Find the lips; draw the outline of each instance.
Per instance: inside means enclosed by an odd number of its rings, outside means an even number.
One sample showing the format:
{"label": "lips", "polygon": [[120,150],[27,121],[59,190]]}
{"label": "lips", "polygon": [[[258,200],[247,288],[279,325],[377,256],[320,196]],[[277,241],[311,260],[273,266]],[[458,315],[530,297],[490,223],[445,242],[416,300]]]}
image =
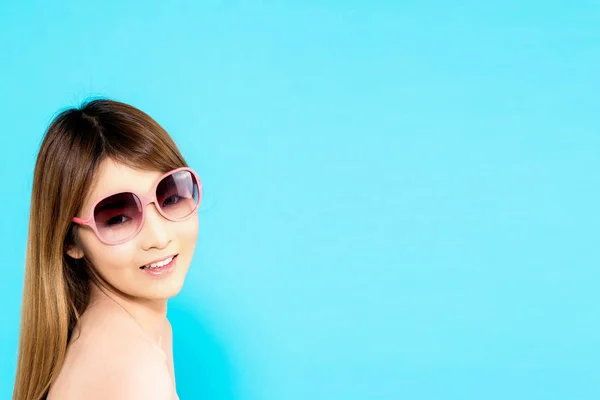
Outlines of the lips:
{"label": "lips", "polygon": [[178,257],[173,257],[169,263],[165,265],[157,267],[151,268],[153,267],[147,267],[140,269],[141,273],[149,276],[155,278],[165,278],[169,276],[175,270]]}

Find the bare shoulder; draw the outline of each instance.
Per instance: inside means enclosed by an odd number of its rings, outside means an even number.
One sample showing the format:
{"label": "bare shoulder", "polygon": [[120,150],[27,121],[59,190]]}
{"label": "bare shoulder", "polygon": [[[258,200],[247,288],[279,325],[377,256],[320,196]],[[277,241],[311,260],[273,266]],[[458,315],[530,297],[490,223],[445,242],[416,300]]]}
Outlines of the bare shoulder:
{"label": "bare shoulder", "polygon": [[132,400],[168,400],[172,398],[173,389],[168,370],[165,364],[160,362],[157,358],[145,357],[145,354],[139,354],[142,359],[135,359],[128,357],[110,362],[97,373],[89,377],[87,386],[84,393],[86,399],[93,400],[97,399]]}
{"label": "bare shoulder", "polygon": [[172,398],[173,384],[167,365],[148,341],[142,339],[129,322],[118,317],[107,317],[92,324],[84,324],[80,337],[69,345],[65,362],[57,379],[51,388],[48,400],[61,399],[112,399],[116,400],[129,399],[167,400]]}

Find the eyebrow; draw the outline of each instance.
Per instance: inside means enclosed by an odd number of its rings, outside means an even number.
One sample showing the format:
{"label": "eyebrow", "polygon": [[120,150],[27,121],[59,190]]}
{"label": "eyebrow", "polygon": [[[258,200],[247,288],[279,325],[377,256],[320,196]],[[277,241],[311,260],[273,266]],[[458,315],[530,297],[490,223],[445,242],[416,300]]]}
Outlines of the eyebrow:
{"label": "eyebrow", "polygon": [[[124,200],[116,200],[102,205],[101,206],[99,202],[92,211],[94,213],[121,208],[124,208]],[[186,177],[173,176],[172,179],[168,179],[164,185],[167,190],[174,187],[178,187],[181,182],[186,180]],[[114,194],[100,198],[100,202],[106,199],[114,196],[118,196],[127,193],[132,193],[125,189],[123,192],[114,193]],[[162,179],[158,178],[153,182],[153,186],[158,190],[160,184],[165,177],[162,177]]]}
{"label": "eyebrow", "polygon": [[97,205],[94,209],[94,214],[96,214],[103,211],[117,209],[121,208],[125,208],[124,206],[126,202],[123,200],[113,200],[115,201],[110,201],[103,204],[102,203],[102,202]]}

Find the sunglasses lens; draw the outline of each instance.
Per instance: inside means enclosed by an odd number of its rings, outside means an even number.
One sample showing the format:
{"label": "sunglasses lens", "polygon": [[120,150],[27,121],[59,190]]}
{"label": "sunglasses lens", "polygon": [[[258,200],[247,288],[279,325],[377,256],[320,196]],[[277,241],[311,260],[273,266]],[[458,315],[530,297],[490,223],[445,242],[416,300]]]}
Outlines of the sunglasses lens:
{"label": "sunglasses lens", "polygon": [[129,237],[137,230],[142,219],[142,209],[140,201],[133,193],[119,193],[103,200],[94,208],[94,217],[96,226],[99,234],[103,240],[109,243],[114,243],[125,239]]}
{"label": "sunglasses lens", "polygon": [[167,176],[158,184],[156,196],[158,204],[164,214],[170,219],[175,220],[179,220],[189,216],[196,210],[200,200],[199,185],[195,177],[190,171],[182,170]]}

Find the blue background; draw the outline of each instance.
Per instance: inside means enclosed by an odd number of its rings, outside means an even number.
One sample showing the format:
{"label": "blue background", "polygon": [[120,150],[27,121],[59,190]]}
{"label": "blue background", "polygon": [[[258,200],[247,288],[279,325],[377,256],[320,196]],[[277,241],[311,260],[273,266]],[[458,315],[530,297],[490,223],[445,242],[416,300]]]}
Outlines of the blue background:
{"label": "blue background", "polygon": [[0,301],[4,308],[0,341],[0,398],[9,399],[14,378],[31,182],[36,153],[44,131],[56,111],[94,96],[108,96],[134,105],[149,113],[172,134],[190,164],[201,174],[205,192],[197,252],[182,293],[168,304],[173,330],[178,391],[182,400],[424,399],[600,399],[600,306],[598,256],[600,141],[600,3],[593,1],[462,1],[204,1],[86,2],[65,0],[50,2],[0,2],[0,139],[1,207],[5,212],[0,226],[3,272]]}

